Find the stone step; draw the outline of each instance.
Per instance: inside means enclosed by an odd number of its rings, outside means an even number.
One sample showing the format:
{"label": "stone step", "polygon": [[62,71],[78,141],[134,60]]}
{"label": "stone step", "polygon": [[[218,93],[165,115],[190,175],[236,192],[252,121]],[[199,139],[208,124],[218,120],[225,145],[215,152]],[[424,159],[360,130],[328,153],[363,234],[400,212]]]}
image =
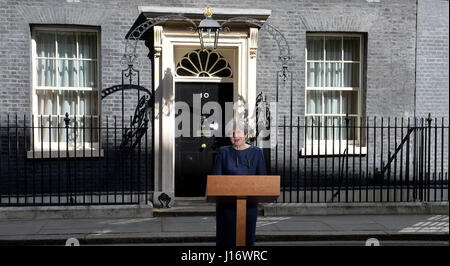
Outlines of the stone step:
{"label": "stone step", "polygon": [[[158,203],[153,209],[153,215],[156,217],[166,217],[189,216],[215,216],[216,210],[216,203],[212,202],[206,202],[206,197],[198,197],[194,198],[176,198],[173,203],[169,204],[170,208],[160,208]],[[263,215],[263,209],[260,205],[259,215]]]}
{"label": "stone step", "polygon": [[212,202],[206,202],[206,200],[177,200],[173,203],[175,204],[169,204],[170,206],[179,207],[188,206],[186,207],[197,206],[201,207],[204,206],[216,206],[216,203]]}
{"label": "stone step", "polygon": [[215,216],[215,213],[216,209],[215,205],[211,206],[206,205],[204,206],[175,206],[168,208],[154,208],[153,211],[153,215],[156,217],[165,217],[188,216]]}
{"label": "stone step", "polygon": [[206,202],[206,197],[197,197],[195,198],[176,198],[173,202],[169,203],[170,208],[160,208],[159,204],[155,206],[153,210],[156,217],[165,217],[188,216],[215,216],[215,208],[216,204]]}
{"label": "stone step", "polygon": [[[215,203],[209,204],[204,203],[203,205],[197,205],[175,206],[168,208],[153,208],[153,217],[166,217],[189,216],[215,216],[216,212],[216,207]],[[263,208],[264,207],[260,206],[259,211],[259,215],[263,216]]]}

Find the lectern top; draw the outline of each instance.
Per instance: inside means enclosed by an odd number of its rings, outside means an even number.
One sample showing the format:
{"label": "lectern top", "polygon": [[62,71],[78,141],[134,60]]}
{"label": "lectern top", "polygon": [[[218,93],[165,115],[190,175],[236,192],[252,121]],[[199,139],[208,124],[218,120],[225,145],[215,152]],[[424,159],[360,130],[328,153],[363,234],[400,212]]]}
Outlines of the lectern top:
{"label": "lectern top", "polygon": [[221,199],[225,201],[231,198],[247,198],[251,201],[266,202],[273,202],[280,194],[280,175],[208,175],[207,180],[207,189],[206,193],[208,201],[221,201]]}

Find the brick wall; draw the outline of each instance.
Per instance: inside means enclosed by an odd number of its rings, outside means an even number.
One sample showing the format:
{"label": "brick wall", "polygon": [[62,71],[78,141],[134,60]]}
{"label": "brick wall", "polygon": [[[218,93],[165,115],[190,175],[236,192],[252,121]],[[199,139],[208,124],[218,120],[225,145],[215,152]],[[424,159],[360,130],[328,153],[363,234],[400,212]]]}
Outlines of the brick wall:
{"label": "brick wall", "polygon": [[429,112],[433,116],[445,116],[448,120],[449,112],[449,1],[425,0],[419,1],[418,16],[417,62],[417,79],[416,108],[418,116],[426,116]]}
{"label": "brick wall", "polygon": [[[304,60],[305,36],[307,31],[356,32],[367,33],[366,81],[365,110],[370,116],[412,116],[414,112],[416,17],[416,4],[415,0],[401,1],[306,1],[257,1],[239,1],[239,8],[260,8],[272,10],[272,15],[268,21],[280,30],[288,40],[293,58],[289,67],[294,76],[293,89],[293,112],[295,116],[304,114]],[[101,84],[104,88],[120,83],[120,60],[124,47],[124,36],[138,15],[137,7],[141,5],[192,6],[204,7],[207,1],[81,1],[44,0],[46,1],[3,1],[0,5],[0,74],[1,112],[13,112],[30,114],[30,24],[69,24],[97,26],[101,28]],[[432,1],[419,1],[419,7],[423,7],[423,12],[419,12],[419,22],[429,17],[426,24],[420,25],[419,46],[418,62],[432,64],[434,62],[425,60],[431,52],[444,65],[448,54],[448,38],[436,45],[428,35],[430,26],[438,33],[448,34],[448,14],[439,5],[448,6],[448,2]],[[280,69],[277,44],[267,33],[261,32],[258,59],[258,89],[264,91],[274,99],[276,71]],[[139,43],[139,53],[141,60],[142,82],[143,86],[150,86],[151,80],[150,61],[145,59],[148,51],[144,44]],[[442,89],[448,82],[448,71],[435,78],[430,77],[425,70],[423,76],[418,76],[418,94],[424,90],[425,80],[435,80]],[[289,115],[290,91],[290,87],[280,88],[281,102],[280,113]],[[119,98],[111,97],[102,103],[102,114],[112,115],[117,108]],[[236,8],[236,1],[208,1],[211,6],[218,7]],[[447,93],[447,97],[437,96],[431,100],[438,101],[449,97]],[[427,45],[433,46],[435,52],[426,49]],[[434,21],[443,27],[433,27]],[[448,113],[448,107],[439,111]],[[435,12],[438,16],[429,16]],[[423,105],[418,101],[417,106]]]}

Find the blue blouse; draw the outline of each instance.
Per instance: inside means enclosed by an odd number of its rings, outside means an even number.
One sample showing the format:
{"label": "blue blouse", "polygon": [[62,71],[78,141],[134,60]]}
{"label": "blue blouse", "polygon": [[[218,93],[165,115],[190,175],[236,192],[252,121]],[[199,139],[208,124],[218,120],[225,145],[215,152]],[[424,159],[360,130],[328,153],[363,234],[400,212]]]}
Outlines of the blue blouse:
{"label": "blue blouse", "polygon": [[[237,150],[230,146],[225,146],[218,149],[214,166],[212,172],[213,175],[266,175],[266,168],[262,149],[255,146],[251,146],[244,150]],[[233,203],[216,203],[216,246],[235,246],[236,240],[236,205]],[[247,202],[246,231],[246,246],[254,246],[255,238],[256,226],[258,211],[258,203],[253,203]]]}
{"label": "blue blouse", "polygon": [[214,166],[212,170],[212,175],[267,175],[263,152],[261,148],[255,146],[251,146],[246,149],[242,150],[237,150],[230,146],[223,146],[225,147],[220,147],[217,153],[215,162]]}

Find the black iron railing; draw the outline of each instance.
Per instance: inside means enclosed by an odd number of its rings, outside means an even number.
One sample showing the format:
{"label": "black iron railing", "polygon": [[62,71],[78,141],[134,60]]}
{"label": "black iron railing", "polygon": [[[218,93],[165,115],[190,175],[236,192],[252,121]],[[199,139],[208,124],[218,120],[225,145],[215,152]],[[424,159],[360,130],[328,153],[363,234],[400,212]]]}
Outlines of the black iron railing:
{"label": "black iron railing", "polygon": [[8,115],[0,117],[0,206],[57,205],[137,204],[151,200],[150,192],[153,191],[153,167],[151,130],[145,130],[141,124],[138,130],[139,134],[130,134],[136,130],[126,127],[133,124],[133,118],[125,120],[125,127],[121,126],[122,118],[114,117],[88,116],[55,116],[21,117]]}
{"label": "black iron railing", "polygon": [[[278,201],[291,203],[326,202],[369,202],[448,201],[448,185],[449,129],[448,122],[443,118],[385,118],[370,117],[364,118],[344,116],[345,117],[297,117],[292,124],[283,116],[276,126],[259,129],[256,145],[264,148],[269,173],[281,175],[281,195]],[[265,129],[266,135],[261,134]],[[266,137],[270,131],[270,138]]]}
{"label": "black iron railing", "polygon": [[[260,134],[255,144],[263,147],[268,170],[273,174],[280,174],[282,178],[280,202],[369,202],[448,201],[449,125],[445,119],[417,118],[371,118],[342,117],[338,118],[316,117],[299,117],[291,124],[284,118],[266,128],[269,134]],[[133,118],[90,116],[33,117],[2,115],[0,119],[0,206],[56,205],[133,204],[151,201],[154,186],[151,129],[146,129],[150,123],[133,124]],[[136,125],[136,131],[129,125]]]}

